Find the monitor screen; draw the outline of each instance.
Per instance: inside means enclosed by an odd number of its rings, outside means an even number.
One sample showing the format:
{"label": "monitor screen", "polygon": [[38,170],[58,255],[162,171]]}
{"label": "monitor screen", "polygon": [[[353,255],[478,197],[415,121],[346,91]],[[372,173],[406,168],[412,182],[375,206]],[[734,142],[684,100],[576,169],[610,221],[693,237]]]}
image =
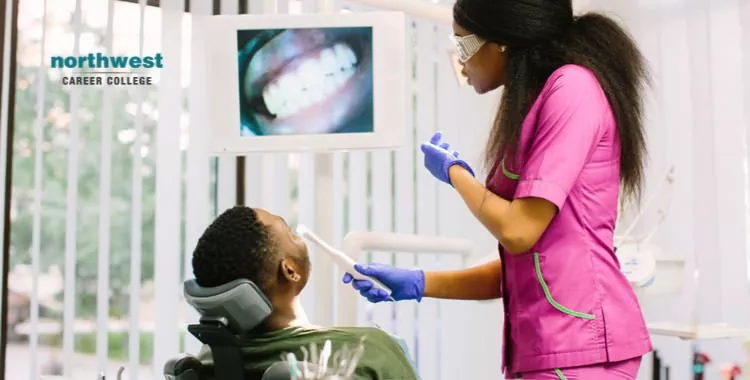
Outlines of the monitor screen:
{"label": "monitor screen", "polygon": [[192,76],[191,85],[205,90],[207,103],[197,108],[191,119],[208,126],[212,153],[218,154],[236,154],[277,151],[327,151],[360,149],[397,148],[402,144],[406,122],[406,49],[405,16],[399,12],[363,12],[353,13],[277,15],[200,16],[193,21],[194,70],[201,68],[211,74]]}
{"label": "monitor screen", "polygon": [[240,94],[239,103],[241,125],[238,131],[242,136],[291,135],[374,132],[372,42],[372,27],[327,27],[317,28],[237,30],[238,72]]}

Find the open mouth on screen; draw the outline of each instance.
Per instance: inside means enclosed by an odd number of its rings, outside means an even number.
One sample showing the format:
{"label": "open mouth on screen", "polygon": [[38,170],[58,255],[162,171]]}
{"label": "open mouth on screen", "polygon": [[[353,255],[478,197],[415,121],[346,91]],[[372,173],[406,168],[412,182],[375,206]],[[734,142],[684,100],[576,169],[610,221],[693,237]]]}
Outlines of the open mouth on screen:
{"label": "open mouth on screen", "polygon": [[262,134],[303,134],[336,132],[351,123],[363,122],[356,119],[369,114],[371,124],[373,83],[372,72],[372,42],[370,28],[319,28],[315,29],[288,29],[275,36],[258,49],[245,63],[247,67],[241,84],[242,94],[246,103],[250,120]]}

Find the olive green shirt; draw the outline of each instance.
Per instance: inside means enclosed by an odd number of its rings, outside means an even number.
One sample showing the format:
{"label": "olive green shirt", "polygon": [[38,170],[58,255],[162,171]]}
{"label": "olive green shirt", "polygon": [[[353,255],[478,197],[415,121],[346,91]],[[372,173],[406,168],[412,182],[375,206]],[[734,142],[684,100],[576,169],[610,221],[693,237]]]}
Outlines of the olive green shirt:
{"label": "olive green shirt", "polygon": [[[358,363],[355,373],[354,380],[415,380],[419,379],[405,350],[392,336],[380,329],[372,327],[343,327],[333,328],[311,327],[291,327],[254,336],[243,346],[246,372],[254,378],[260,378],[267,368],[273,364],[282,360],[282,354],[294,353],[298,361],[304,360],[302,346],[309,348],[311,344],[315,343],[319,352],[322,348],[325,341],[330,339],[332,347],[332,352],[337,352],[345,345],[350,349],[355,348],[359,345],[361,337],[365,337],[363,354]],[[210,349],[205,345],[198,356],[203,363],[212,363]]]}

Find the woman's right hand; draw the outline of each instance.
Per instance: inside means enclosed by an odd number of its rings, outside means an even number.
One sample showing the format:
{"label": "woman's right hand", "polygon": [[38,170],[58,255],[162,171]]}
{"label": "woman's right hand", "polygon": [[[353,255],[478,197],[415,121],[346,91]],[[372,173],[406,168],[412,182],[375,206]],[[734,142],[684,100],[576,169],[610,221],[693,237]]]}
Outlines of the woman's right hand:
{"label": "woman's right hand", "polygon": [[377,279],[385,285],[390,288],[392,293],[389,297],[386,291],[379,288],[370,281],[366,280],[355,280],[350,273],[346,273],[343,278],[343,282],[347,284],[351,282],[353,287],[357,291],[370,302],[374,303],[392,300],[398,301],[405,300],[414,300],[421,301],[424,294],[425,282],[424,270],[413,270],[397,268],[383,264],[373,263],[364,265],[356,264],[355,268],[360,274]]}

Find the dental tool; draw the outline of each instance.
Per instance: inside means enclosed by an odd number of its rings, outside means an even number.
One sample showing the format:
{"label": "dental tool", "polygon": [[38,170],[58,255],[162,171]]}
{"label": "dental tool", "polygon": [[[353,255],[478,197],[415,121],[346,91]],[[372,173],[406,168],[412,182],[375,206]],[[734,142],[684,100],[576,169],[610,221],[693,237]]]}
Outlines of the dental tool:
{"label": "dental tool", "polygon": [[339,250],[334,248],[312,232],[312,231],[303,225],[298,225],[296,229],[298,234],[302,237],[311,241],[322,248],[340,268],[351,275],[356,280],[366,280],[372,282],[374,286],[383,290],[390,296],[392,292],[391,289],[375,278],[361,274],[354,267],[356,263],[352,258]]}
{"label": "dental tool", "polygon": [[320,375],[324,375],[327,371],[328,361],[331,353],[332,347],[330,340],[326,340],[322,349],[320,359],[318,370]]}
{"label": "dental tool", "polygon": [[338,351],[334,353],[333,352],[332,361],[332,368],[335,375],[338,375],[338,367],[339,369],[341,363],[344,359],[344,355],[347,351],[347,347],[345,343],[342,348]]}
{"label": "dental tool", "polygon": [[355,370],[357,365],[363,354],[365,349],[364,344],[366,337],[363,336],[360,340],[359,344],[356,350],[352,352],[352,353],[347,362],[348,367],[345,373],[344,372],[344,377],[348,378],[353,376]]}
{"label": "dental tool", "polygon": [[[121,366],[118,370],[116,380],[121,380],[122,379],[122,375],[126,368]],[[97,380],[106,380],[107,378],[105,371],[101,371],[97,376]],[[48,379],[46,378],[53,379],[51,378],[58,379],[58,376],[42,376],[43,379]],[[62,379],[62,377],[59,378]]]}
{"label": "dental tool", "polygon": [[309,359],[309,355],[308,351],[306,347],[302,346],[301,350],[303,354],[303,360],[302,365],[303,369],[302,370],[305,377],[309,373],[308,362]]}
{"label": "dental tool", "polygon": [[[297,376],[292,378],[298,380],[353,380],[355,371],[359,361],[363,355],[365,349],[364,342],[367,339],[364,336],[360,338],[358,346],[354,349],[349,349],[345,343],[340,349],[334,351],[332,343],[329,339],[325,341],[321,350],[319,357],[314,360],[307,360],[308,358],[313,359],[308,354],[313,351],[317,351],[316,345],[313,341],[307,346],[301,346],[300,349],[303,355],[301,363],[294,354],[286,353],[281,354],[283,358],[280,364],[284,366],[289,376]],[[307,365],[309,361],[309,368]]]}
{"label": "dental tool", "polygon": [[287,362],[289,365],[291,372],[291,379],[293,380],[297,380],[297,369],[298,371],[296,356],[292,353],[288,353],[287,356]]}
{"label": "dental tool", "polygon": [[[310,346],[311,355],[310,358],[311,362],[313,365],[317,364],[318,360],[318,351],[317,346],[313,341]],[[317,372],[317,368],[316,371],[314,372]]]}

